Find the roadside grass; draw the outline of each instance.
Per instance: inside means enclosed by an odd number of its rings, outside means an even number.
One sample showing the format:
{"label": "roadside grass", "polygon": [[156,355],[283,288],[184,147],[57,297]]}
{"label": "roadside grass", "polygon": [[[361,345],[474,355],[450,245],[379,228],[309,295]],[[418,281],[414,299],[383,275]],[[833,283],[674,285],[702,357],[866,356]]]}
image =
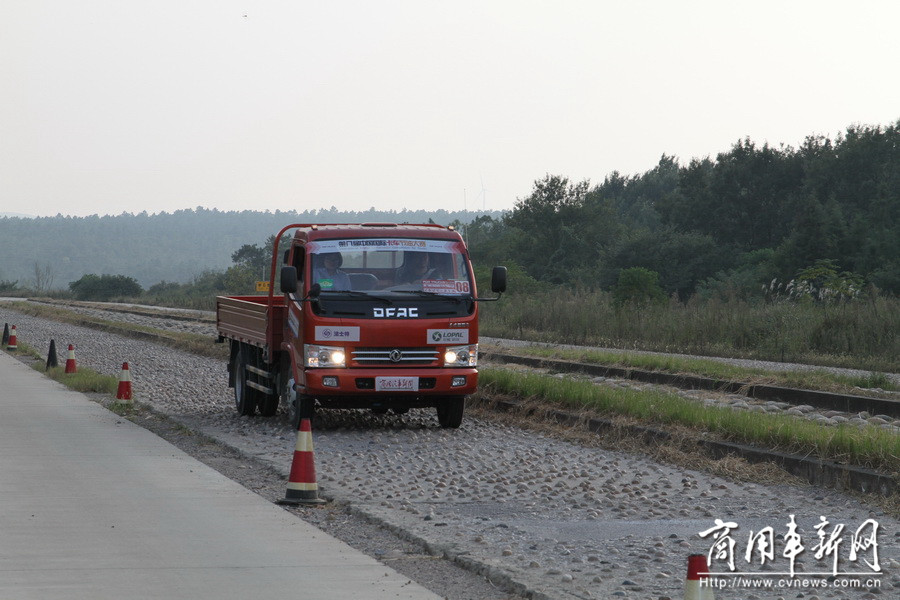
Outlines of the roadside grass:
{"label": "roadside grass", "polygon": [[686,302],[672,301],[660,305],[640,306],[617,306],[608,292],[558,288],[547,291],[538,290],[528,294],[511,292],[500,302],[481,306],[480,334],[485,336],[622,349],[747,358],[853,368],[869,371],[893,371],[900,363],[900,297],[873,296],[839,304],[787,301],[705,300],[695,297]]}
{"label": "roadside grass", "polygon": [[118,378],[113,376],[105,375],[83,366],[79,366],[76,373],[65,373],[64,366],[52,367],[48,369],[46,365],[46,357],[42,357],[38,350],[25,343],[19,343],[17,353],[29,356],[35,359],[30,365],[34,370],[38,371],[76,391],[84,393],[99,393],[116,395],[118,388]]}
{"label": "roadside grass", "polygon": [[777,451],[816,456],[822,459],[868,467],[889,473],[900,473],[900,436],[874,426],[857,427],[852,425],[826,426],[788,415],[776,415],[709,406],[682,398],[676,395],[653,391],[639,391],[602,387],[586,381],[494,369],[480,369],[480,384],[489,393],[502,394],[604,416],[624,416],[648,425],[682,426],[699,435],[712,434],[724,440],[768,448]]}
{"label": "roadside grass", "polygon": [[555,358],[572,361],[677,374],[692,374],[732,382],[755,384],[770,384],[848,394],[860,394],[860,388],[868,390],[900,391],[900,386],[891,381],[885,374],[873,372],[862,376],[855,376],[836,374],[821,370],[803,371],[776,371],[732,365],[711,360],[629,353],[622,353],[527,346],[513,349],[504,349],[504,352],[544,358]]}
{"label": "roadside grass", "polygon": [[138,339],[149,339],[167,346],[195,354],[215,358],[227,358],[228,350],[224,344],[215,344],[213,338],[209,336],[160,329],[119,321],[106,320],[64,309],[56,305],[51,306],[26,302],[13,302],[6,305],[17,311],[35,317],[98,329]]}
{"label": "roadside grass", "polygon": [[67,374],[62,366],[54,367],[47,369],[39,363],[34,363],[33,368],[44,373],[51,378],[76,391],[87,393],[102,393],[116,395],[119,380],[112,376],[104,375],[85,367],[78,367],[77,373]]}

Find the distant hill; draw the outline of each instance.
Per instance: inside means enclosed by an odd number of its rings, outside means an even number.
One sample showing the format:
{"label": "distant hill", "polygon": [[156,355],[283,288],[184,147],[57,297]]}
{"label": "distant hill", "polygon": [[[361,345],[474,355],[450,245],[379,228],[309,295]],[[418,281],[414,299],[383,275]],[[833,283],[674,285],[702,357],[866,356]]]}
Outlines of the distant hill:
{"label": "distant hill", "polygon": [[484,214],[499,218],[500,212],[451,211],[379,211],[343,212],[335,209],[301,212],[218,211],[200,208],[150,215],[146,213],[80,217],[63,216],[28,218],[6,216],[0,219],[0,280],[18,281],[20,286],[30,284],[35,278],[35,266],[50,267],[54,288],[63,288],[86,273],[133,276],[144,288],[161,281],[185,282],[207,270],[220,270],[232,265],[231,254],[245,244],[261,244],[286,224],[310,222],[432,222],[447,225],[457,221],[466,223]]}
{"label": "distant hill", "polygon": [[0,218],[8,217],[25,218],[35,218],[35,216],[21,213],[4,212],[0,212]]}

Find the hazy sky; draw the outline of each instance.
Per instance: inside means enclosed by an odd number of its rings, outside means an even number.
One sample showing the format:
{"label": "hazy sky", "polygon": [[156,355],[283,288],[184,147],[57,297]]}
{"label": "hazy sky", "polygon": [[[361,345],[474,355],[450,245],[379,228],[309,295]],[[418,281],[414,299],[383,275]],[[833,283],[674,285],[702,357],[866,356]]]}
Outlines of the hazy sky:
{"label": "hazy sky", "polygon": [[599,183],[613,170],[632,175],[652,168],[664,152],[682,161],[726,151],[738,138],[796,146],[811,132],[833,136],[853,123],[886,125],[900,119],[900,1],[565,1],[251,1],[0,0],[0,211],[40,215],[170,211],[199,206],[229,210],[412,208],[509,208],[548,172]]}

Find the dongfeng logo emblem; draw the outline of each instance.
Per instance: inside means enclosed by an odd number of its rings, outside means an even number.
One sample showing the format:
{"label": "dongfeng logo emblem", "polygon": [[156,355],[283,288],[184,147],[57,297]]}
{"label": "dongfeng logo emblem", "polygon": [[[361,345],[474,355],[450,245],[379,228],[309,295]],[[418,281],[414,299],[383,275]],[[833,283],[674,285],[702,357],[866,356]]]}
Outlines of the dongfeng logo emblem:
{"label": "dongfeng logo emblem", "polygon": [[400,350],[396,349],[395,349],[390,352],[389,357],[391,362],[396,363],[400,362],[402,358],[402,354]]}

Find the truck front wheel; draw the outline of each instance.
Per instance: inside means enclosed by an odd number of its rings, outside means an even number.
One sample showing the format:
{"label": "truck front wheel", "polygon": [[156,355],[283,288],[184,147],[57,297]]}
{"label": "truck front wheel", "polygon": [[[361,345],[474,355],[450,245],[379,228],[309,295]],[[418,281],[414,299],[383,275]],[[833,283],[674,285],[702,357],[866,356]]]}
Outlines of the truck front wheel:
{"label": "truck front wheel", "polygon": [[289,422],[294,429],[298,429],[302,418],[313,419],[315,410],[314,406],[315,402],[314,398],[303,394],[297,394],[293,378],[290,378],[283,392],[283,402],[287,409]]}
{"label": "truck front wheel", "polygon": [[439,400],[436,410],[439,423],[442,428],[458,428],[462,422],[465,406],[465,396],[458,396],[456,397],[449,397]]}
{"label": "truck front wheel", "polygon": [[256,407],[256,396],[253,389],[247,386],[247,373],[246,366],[248,363],[248,349],[242,343],[232,363],[234,383],[234,391],[236,408],[238,413],[243,416],[251,416],[255,413]]}

